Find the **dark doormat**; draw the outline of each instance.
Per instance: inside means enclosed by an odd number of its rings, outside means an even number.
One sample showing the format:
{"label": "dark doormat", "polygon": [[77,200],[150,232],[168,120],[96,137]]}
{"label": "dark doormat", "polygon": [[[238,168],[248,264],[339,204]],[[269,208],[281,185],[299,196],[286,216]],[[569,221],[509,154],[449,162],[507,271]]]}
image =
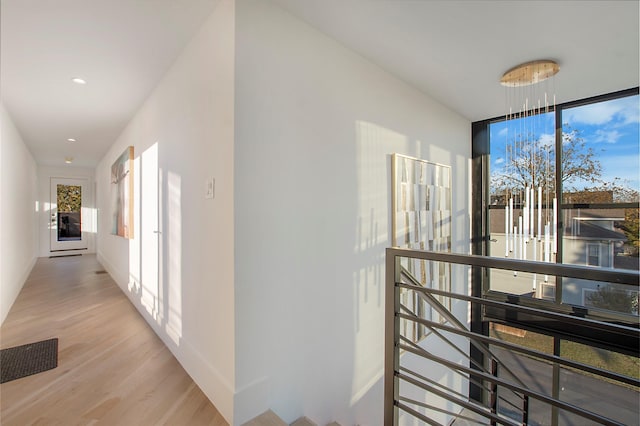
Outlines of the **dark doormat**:
{"label": "dark doormat", "polygon": [[58,355],[58,338],[51,339],[19,346],[0,350],[0,383],[3,383],[38,373],[52,369],[57,367]]}

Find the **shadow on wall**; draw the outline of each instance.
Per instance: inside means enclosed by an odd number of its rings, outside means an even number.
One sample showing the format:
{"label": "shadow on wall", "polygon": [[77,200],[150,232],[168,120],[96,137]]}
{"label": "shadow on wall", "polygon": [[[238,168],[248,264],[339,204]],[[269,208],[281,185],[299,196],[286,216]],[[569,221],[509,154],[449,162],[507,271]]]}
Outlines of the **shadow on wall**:
{"label": "shadow on wall", "polygon": [[[420,141],[410,142],[407,136],[373,123],[364,121],[356,121],[357,224],[354,247],[356,262],[353,282],[355,303],[353,339],[352,384],[349,404],[356,413],[363,413],[372,409],[379,410],[376,414],[380,420],[383,414],[384,332],[385,262],[385,249],[392,246],[391,199],[391,153],[400,153],[414,157],[452,165],[452,187],[467,187],[469,160],[431,145],[425,146]],[[452,200],[452,208],[459,207],[452,214],[452,250],[465,253],[469,252],[469,242],[462,240],[469,223],[469,214],[462,200],[466,200],[466,194]],[[468,385],[441,367],[425,363],[417,364],[419,360],[406,353],[402,360],[437,382],[446,381],[461,389]],[[405,387],[402,392],[409,392],[413,398],[427,401],[427,395],[422,391]],[[466,306],[455,313],[466,323],[467,317]],[[437,345],[437,341],[427,338],[421,344]],[[452,278],[464,283],[466,275],[461,277],[456,274]],[[466,292],[466,284],[456,291]],[[429,349],[447,350],[438,347]]]}
{"label": "shadow on wall", "polygon": [[353,281],[354,295],[353,365],[350,405],[358,414],[375,406],[377,418],[382,418],[383,410],[382,402],[384,363],[384,282],[385,249],[391,246],[391,214],[390,207],[391,181],[390,154],[394,152],[406,152],[409,144],[406,136],[369,122],[356,121],[356,134],[357,222],[354,249],[356,262]]}
{"label": "shadow on wall", "polygon": [[130,240],[129,259],[129,291],[136,297],[154,323],[167,334],[175,345],[179,347],[182,334],[182,230],[181,177],[175,173],[162,171],[158,166],[159,150],[159,143],[155,142],[134,160],[134,238]]}

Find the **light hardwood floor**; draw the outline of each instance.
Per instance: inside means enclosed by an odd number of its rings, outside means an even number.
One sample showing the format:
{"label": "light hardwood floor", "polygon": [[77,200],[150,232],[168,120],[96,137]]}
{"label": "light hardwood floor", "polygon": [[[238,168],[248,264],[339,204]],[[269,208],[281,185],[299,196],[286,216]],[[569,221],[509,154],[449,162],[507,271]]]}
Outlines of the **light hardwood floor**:
{"label": "light hardwood floor", "polygon": [[1,426],[24,425],[227,425],[223,418],[130,303],[107,273],[97,273],[103,269],[93,255],[39,259],[0,330],[0,347],[5,348],[57,337],[59,341],[58,368],[0,385],[0,422]]}

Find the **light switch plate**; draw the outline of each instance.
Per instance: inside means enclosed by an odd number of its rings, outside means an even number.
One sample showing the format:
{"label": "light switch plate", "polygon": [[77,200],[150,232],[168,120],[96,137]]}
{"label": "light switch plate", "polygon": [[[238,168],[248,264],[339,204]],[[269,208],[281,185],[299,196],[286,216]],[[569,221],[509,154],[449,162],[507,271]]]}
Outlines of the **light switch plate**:
{"label": "light switch plate", "polygon": [[215,178],[211,177],[207,179],[206,184],[206,189],[205,198],[209,199],[213,199],[215,195]]}

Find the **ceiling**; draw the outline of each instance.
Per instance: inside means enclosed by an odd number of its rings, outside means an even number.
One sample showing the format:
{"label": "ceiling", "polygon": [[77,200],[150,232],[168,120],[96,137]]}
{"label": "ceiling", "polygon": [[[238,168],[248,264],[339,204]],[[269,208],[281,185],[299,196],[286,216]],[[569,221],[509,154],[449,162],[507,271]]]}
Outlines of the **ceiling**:
{"label": "ceiling", "polygon": [[[498,82],[502,74],[515,65],[537,59],[554,59],[561,68],[554,82],[557,103],[639,86],[639,1],[538,1],[298,0],[272,0],[296,16],[472,121],[504,114],[505,90]],[[94,167],[219,0],[2,0],[0,63],[2,100],[38,164],[62,165],[66,156],[75,156],[74,166]],[[74,84],[71,79],[78,75],[89,82],[82,86]],[[77,142],[67,142],[67,138],[76,138]]]}
{"label": "ceiling", "polygon": [[[66,155],[74,157],[72,166],[94,167],[121,133],[126,125],[215,6],[215,0],[1,0],[0,86],[3,103],[38,164],[63,166]],[[87,85],[77,85],[71,81],[75,76],[87,80]],[[67,142],[68,137],[77,140],[73,143]]]}
{"label": "ceiling", "polygon": [[449,1],[389,0],[385,1],[303,0],[273,0],[304,20],[442,103],[472,121],[496,117],[505,114],[505,88],[498,83],[502,74],[516,65],[538,59],[551,59],[559,62],[560,70],[555,79],[557,103],[639,86],[639,1],[501,1]]}

